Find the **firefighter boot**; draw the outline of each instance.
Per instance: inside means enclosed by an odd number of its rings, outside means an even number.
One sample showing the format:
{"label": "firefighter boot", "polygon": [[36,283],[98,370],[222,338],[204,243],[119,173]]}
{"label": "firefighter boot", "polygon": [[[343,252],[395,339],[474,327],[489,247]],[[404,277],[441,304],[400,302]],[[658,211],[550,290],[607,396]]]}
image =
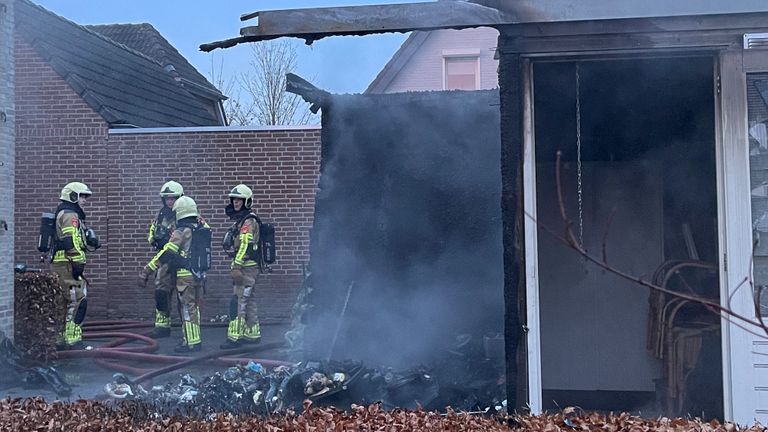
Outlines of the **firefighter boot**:
{"label": "firefighter boot", "polygon": [[201,343],[197,343],[199,344],[192,345],[192,346],[180,344],[175,347],[173,351],[176,353],[183,353],[200,352],[201,350]]}
{"label": "firefighter boot", "polygon": [[192,352],[196,352],[201,350],[200,325],[194,322],[188,321],[183,322],[184,341],[182,344],[175,347],[173,351],[179,353]]}
{"label": "firefighter boot", "polygon": [[148,334],[148,336],[154,339],[165,338],[170,336],[171,334],[171,329],[168,327],[154,327],[152,331]]}
{"label": "firefighter boot", "polygon": [[245,320],[241,317],[238,316],[230,321],[228,327],[227,335],[227,339],[225,343],[219,346],[222,349],[232,349],[237,348],[241,346],[241,337],[243,336],[245,324]]}
{"label": "firefighter boot", "polygon": [[258,321],[253,325],[247,327],[243,337],[242,341],[247,344],[259,344],[261,340],[260,323],[259,325]]}
{"label": "firefighter boot", "polygon": [[171,319],[169,315],[159,310],[156,310],[155,322],[155,326],[153,330],[149,334],[149,336],[155,339],[164,338],[170,336],[171,332]]}

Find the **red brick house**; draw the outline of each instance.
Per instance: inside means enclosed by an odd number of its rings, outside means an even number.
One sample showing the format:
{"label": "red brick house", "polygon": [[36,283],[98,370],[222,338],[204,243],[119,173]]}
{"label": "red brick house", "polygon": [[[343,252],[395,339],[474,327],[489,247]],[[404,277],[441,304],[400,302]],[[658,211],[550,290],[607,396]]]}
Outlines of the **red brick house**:
{"label": "red brick house", "polygon": [[[184,59],[151,25],[80,26],[25,0],[15,1],[15,40],[16,76],[14,260],[33,266],[44,266],[35,248],[40,213],[55,208],[60,187],[71,180],[85,181],[95,193],[85,210],[105,245],[89,257],[89,318],[150,317],[153,309],[152,292],[140,292],[136,285],[136,274],[153,253],[146,241],[147,225],[159,207],[158,190],[164,181],[179,180],[212,226],[216,247],[228,224],[223,211],[228,189],[243,181],[255,190],[254,206],[265,218],[275,223],[278,231],[278,262],[272,274],[262,278],[257,289],[262,299],[260,312],[264,321],[286,320],[302,277],[302,264],[306,261],[308,233],[312,220],[319,151],[319,127],[228,128],[220,108],[224,96]],[[209,279],[203,317],[224,313],[231,293],[227,259],[217,249]]]}

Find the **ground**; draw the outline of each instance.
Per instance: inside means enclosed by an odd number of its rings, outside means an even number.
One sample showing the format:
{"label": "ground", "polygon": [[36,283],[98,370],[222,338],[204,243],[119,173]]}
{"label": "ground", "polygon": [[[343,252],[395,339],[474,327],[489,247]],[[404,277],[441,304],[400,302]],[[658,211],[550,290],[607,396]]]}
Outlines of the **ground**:
{"label": "ground", "polygon": [[[21,385],[0,390],[0,396],[13,398],[38,396],[43,398],[47,401],[59,400],[64,401],[76,401],[80,399],[101,399],[105,397],[104,388],[105,384],[112,382],[115,371],[107,369],[99,365],[91,358],[61,360],[55,361],[54,366],[65,381],[73,386],[73,393],[68,397],[59,397],[49,388],[25,388]],[[189,373],[196,377],[209,375],[226,368],[222,366],[207,365],[183,369],[169,373],[147,383],[149,386],[178,381],[181,374]],[[193,356],[203,355],[219,350],[219,345],[226,340],[226,327],[202,327],[202,351]],[[275,342],[282,342],[284,333],[288,328],[284,325],[275,324],[262,326],[262,344],[266,345]],[[160,346],[157,354],[173,355],[173,348],[179,343],[181,336],[181,331],[179,327],[173,327],[171,337],[158,339]],[[286,355],[282,349],[270,349],[265,351],[257,351],[251,357],[277,359],[284,359]],[[166,364],[143,365],[135,362],[125,363],[135,367],[152,368],[164,367]],[[86,340],[87,344],[94,347],[104,344],[112,339]],[[148,331],[146,329],[138,329],[137,333]]]}

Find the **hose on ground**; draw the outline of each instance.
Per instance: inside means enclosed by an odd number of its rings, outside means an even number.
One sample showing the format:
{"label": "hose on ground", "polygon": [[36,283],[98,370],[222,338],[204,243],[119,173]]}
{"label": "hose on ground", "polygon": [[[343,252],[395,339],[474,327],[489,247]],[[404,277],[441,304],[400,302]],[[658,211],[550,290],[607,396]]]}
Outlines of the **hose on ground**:
{"label": "hose on ground", "polygon": [[[225,366],[231,366],[246,364],[250,361],[273,367],[293,364],[286,361],[245,357],[234,357],[235,355],[281,347],[283,343],[275,343],[256,345],[246,345],[233,350],[222,350],[195,357],[155,354],[159,347],[158,341],[146,335],[118,330],[133,328],[144,328],[153,327],[152,323],[140,321],[93,321],[84,326],[83,339],[114,339],[96,348],[90,349],[62,351],[58,352],[58,359],[93,358],[96,363],[103,367],[136,376],[133,382],[140,383],[173,371],[195,364],[204,362]],[[153,370],[131,366],[122,362],[138,361],[148,363],[164,363],[168,365]],[[144,343],[139,346],[123,346],[134,341]]]}

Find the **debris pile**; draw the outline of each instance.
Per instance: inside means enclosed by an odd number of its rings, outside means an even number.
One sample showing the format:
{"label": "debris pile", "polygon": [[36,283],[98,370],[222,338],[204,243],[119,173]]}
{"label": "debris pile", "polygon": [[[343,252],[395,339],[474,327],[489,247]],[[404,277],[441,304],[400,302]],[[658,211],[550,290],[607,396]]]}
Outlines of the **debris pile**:
{"label": "debris pile", "polygon": [[458,371],[454,368],[443,368],[442,372],[433,373],[423,366],[397,372],[389,368],[369,368],[357,361],[304,362],[292,367],[280,366],[269,372],[256,362],[235,366],[198,380],[187,374],[181,376],[178,382],[146,389],[139,385],[135,385],[121,374],[115,374],[115,382],[105,385],[105,392],[112,398],[137,400],[159,415],[179,415],[203,418],[222,412],[237,414],[267,414],[300,409],[305,400],[324,406],[348,407],[354,404],[363,405],[380,402],[383,409],[405,408],[441,409],[448,405],[465,411],[481,410],[492,414],[505,408],[502,401],[504,394],[503,384],[494,373],[492,379],[476,379],[472,382],[458,382],[450,376]]}
{"label": "debris pile", "polygon": [[[63,312],[66,308],[66,299],[59,288],[58,277],[52,273],[34,272],[17,265],[14,284],[15,294],[15,326],[14,339],[17,346],[25,358],[46,362],[56,358],[56,346],[60,332],[64,325],[64,317]],[[63,311],[56,315],[55,311]]]}
{"label": "debris pile", "polygon": [[56,370],[52,367],[44,365],[37,361],[26,359],[23,354],[18,350],[8,338],[0,333],[0,389],[21,386],[28,388],[51,388],[57,395],[64,396],[70,395],[72,391],[71,386],[63,380]]}

